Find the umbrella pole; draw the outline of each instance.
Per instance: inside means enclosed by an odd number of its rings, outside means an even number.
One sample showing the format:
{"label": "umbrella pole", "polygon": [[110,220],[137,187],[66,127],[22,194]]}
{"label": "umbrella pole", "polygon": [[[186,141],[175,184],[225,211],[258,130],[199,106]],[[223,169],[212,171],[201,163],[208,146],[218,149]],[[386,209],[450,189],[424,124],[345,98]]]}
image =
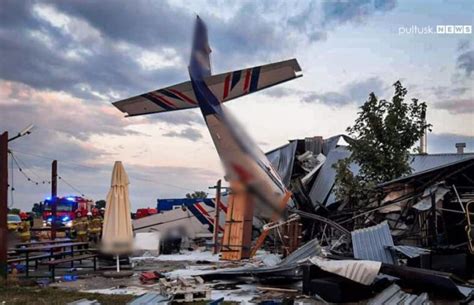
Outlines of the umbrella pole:
{"label": "umbrella pole", "polygon": [[120,266],[119,259],[119,255],[117,255],[116,258],[116,264],[117,272],[120,272]]}

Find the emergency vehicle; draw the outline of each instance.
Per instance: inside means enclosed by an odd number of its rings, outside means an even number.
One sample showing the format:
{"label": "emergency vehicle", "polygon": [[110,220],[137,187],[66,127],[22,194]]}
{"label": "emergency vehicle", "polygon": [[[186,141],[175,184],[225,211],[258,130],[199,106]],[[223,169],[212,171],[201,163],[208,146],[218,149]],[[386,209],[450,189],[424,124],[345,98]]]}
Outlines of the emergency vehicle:
{"label": "emergency vehicle", "polygon": [[[89,211],[92,204],[92,201],[84,198],[80,196],[67,196],[63,197],[57,197],[57,206],[56,210],[57,222],[63,225],[68,226],[72,226],[72,220],[75,219],[75,211],[79,209],[85,211]],[[44,200],[43,219],[47,225],[50,225],[52,221],[52,208],[53,200],[49,197]]]}

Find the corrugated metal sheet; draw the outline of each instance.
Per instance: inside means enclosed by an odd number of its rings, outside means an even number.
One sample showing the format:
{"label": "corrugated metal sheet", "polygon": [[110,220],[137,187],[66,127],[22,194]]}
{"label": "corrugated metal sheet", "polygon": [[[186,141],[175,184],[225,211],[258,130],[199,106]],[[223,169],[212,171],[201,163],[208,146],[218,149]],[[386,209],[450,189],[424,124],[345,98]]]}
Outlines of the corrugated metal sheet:
{"label": "corrugated metal sheet", "polygon": [[413,155],[412,157],[411,166],[413,170],[413,174],[415,174],[442,166],[448,165],[455,162],[468,159],[474,159],[474,154],[470,153],[461,154],[453,153],[451,154],[443,154]]}
{"label": "corrugated metal sheet", "polygon": [[294,162],[296,149],[297,145],[297,141],[292,141],[292,142],[266,153],[266,156],[271,163],[273,167],[278,173],[282,179],[285,186],[289,186],[293,169]]}
{"label": "corrugated metal sheet", "polygon": [[312,257],[309,261],[321,269],[327,272],[333,273],[364,285],[371,285],[378,274],[380,270],[381,264],[380,262],[357,260],[331,260],[323,259],[319,257]]}
{"label": "corrugated metal sheet", "polygon": [[[342,139],[346,141],[350,140],[350,138],[344,135],[339,134],[339,135],[334,136],[326,139],[324,139],[323,143],[322,152],[324,155],[328,155],[331,150],[335,149],[341,140]],[[347,143],[345,144],[346,146],[347,144]],[[344,143],[342,143],[343,144],[344,146]]]}
{"label": "corrugated metal sheet", "polygon": [[198,275],[204,278],[211,279],[245,276],[266,277],[296,277],[302,275],[299,267],[298,262],[309,258],[321,254],[321,248],[317,239],[313,239],[292,253],[275,266],[263,267],[248,266],[237,268],[224,269],[208,272],[204,272]]}
{"label": "corrugated metal sheet", "polygon": [[403,292],[397,284],[393,284],[387,288],[370,300],[368,301],[367,305],[393,304],[420,305],[427,304],[429,300],[427,293],[423,293],[419,295],[410,294]]}
{"label": "corrugated metal sheet", "polygon": [[[341,146],[330,150],[326,157],[326,161],[319,171],[319,173],[312,187],[309,195],[315,207],[318,205],[324,205],[328,196],[332,189],[335,181],[336,173],[333,167],[338,161],[346,158],[350,156],[350,152],[347,148]],[[358,173],[359,167],[354,164],[354,166],[350,168],[353,172]]]}
{"label": "corrugated metal sheet", "polygon": [[168,297],[155,292],[149,292],[135,299],[128,303],[126,304],[129,305],[161,305],[170,304],[170,298]]}
{"label": "corrugated metal sheet", "polygon": [[394,264],[394,260],[389,248],[394,246],[393,241],[388,223],[386,222],[370,227],[353,231],[351,233],[354,256],[355,258],[382,262],[389,264]]}
{"label": "corrugated metal sheet", "polygon": [[413,159],[411,165],[413,172],[409,175],[405,176],[389,181],[383,183],[378,186],[382,186],[396,182],[401,181],[432,171],[441,169],[445,167],[457,165],[463,162],[466,162],[474,160],[474,154],[441,154],[437,155],[416,155],[412,156]]}
{"label": "corrugated metal sheet", "polygon": [[414,258],[424,254],[429,254],[430,250],[413,246],[400,245],[396,246],[393,246],[389,248],[400,253],[408,257],[409,258]]}

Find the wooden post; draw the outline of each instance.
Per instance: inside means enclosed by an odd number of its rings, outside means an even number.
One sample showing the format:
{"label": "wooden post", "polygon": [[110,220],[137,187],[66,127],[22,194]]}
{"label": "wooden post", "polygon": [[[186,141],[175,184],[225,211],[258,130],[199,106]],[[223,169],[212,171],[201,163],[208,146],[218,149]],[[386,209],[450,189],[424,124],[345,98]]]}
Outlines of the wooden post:
{"label": "wooden post", "polygon": [[7,266],[8,228],[7,223],[8,203],[8,132],[4,132],[0,137],[0,276],[5,279],[7,278]]}
{"label": "wooden post", "polygon": [[219,252],[219,213],[220,209],[221,193],[221,180],[218,180],[217,183],[216,187],[215,208],[214,227],[213,242],[214,246],[213,253],[216,254]]}
{"label": "wooden post", "polygon": [[432,247],[437,245],[437,224],[436,205],[436,191],[432,191],[430,195],[431,199],[431,204],[432,204],[431,208],[430,223],[429,221],[430,227],[431,245]]}
{"label": "wooden post", "polygon": [[[273,222],[277,220],[281,216],[280,212],[283,211],[285,206],[287,205],[288,201],[291,197],[291,193],[290,191],[286,191],[286,192],[280,203],[279,208],[279,212],[275,212],[272,217],[271,222]],[[262,246],[264,241],[268,235],[270,231],[271,230],[263,230],[263,231],[257,240],[255,246],[252,250],[249,257],[253,257],[256,253],[258,249]]]}
{"label": "wooden post", "polygon": [[53,241],[56,237],[57,213],[57,160],[52,161],[51,183],[51,196],[52,204],[51,209],[52,213],[51,232],[51,238]]}
{"label": "wooden post", "polygon": [[221,248],[221,258],[224,260],[239,260],[249,258],[250,254],[252,237],[252,229],[254,204],[243,187],[239,182],[231,182],[230,184],[232,192],[230,196],[227,209],[226,220]]}

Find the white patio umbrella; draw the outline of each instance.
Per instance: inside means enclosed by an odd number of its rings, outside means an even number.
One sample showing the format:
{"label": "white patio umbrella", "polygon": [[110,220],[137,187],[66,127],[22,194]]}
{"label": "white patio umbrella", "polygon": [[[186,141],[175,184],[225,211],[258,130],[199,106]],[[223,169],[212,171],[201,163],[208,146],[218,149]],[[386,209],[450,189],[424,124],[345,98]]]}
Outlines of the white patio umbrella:
{"label": "white patio umbrella", "polygon": [[117,259],[117,272],[120,272],[119,255],[132,253],[133,236],[131,220],[129,192],[128,190],[129,180],[121,161],[116,161],[112,172],[111,187],[106,199],[106,206],[103,226],[101,252],[109,254],[116,255]]}

